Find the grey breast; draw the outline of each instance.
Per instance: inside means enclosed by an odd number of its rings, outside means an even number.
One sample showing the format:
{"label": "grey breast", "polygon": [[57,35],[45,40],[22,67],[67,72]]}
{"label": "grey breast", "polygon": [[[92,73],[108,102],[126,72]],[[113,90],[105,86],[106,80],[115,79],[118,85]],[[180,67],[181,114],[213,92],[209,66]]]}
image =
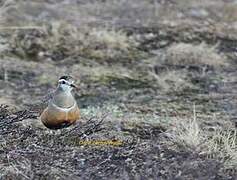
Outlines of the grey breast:
{"label": "grey breast", "polygon": [[52,104],[53,103],[58,106],[62,108],[68,108],[72,107],[75,103],[75,100],[73,96],[70,92],[66,93],[61,91],[57,91],[56,89],[54,96],[52,100]]}

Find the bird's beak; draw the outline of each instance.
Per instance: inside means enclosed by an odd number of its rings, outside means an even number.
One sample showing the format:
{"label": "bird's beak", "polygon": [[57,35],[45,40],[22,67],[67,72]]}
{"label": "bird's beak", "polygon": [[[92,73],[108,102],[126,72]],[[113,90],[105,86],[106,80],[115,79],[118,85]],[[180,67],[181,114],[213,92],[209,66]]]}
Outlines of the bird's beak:
{"label": "bird's beak", "polygon": [[77,90],[79,89],[77,85],[76,87],[76,85],[72,83],[73,84],[69,85]]}

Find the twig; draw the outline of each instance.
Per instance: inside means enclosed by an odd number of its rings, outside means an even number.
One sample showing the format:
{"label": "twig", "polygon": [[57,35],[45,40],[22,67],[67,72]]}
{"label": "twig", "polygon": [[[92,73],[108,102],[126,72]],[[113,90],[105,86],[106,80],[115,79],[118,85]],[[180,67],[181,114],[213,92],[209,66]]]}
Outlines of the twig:
{"label": "twig", "polygon": [[[106,117],[108,115],[104,115],[97,123],[95,121],[91,121],[96,117],[92,117],[87,121],[86,127],[77,126],[64,134],[65,135],[61,137],[63,137],[67,136],[70,133],[80,128],[85,129],[84,131],[80,133],[80,130],[78,135],[77,133],[77,136],[81,137],[86,134],[87,135],[91,134],[95,132],[97,132],[101,130],[101,128],[99,128],[102,123]],[[91,124],[92,122],[92,126],[91,128]],[[87,126],[88,124],[89,126],[88,128]]]}
{"label": "twig", "polygon": [[[67,136],[67,135],[73,131],[74,131],[80,128],[82,126],[78,125],[77,126],[64,133],[63,137]],[[94,116],[90,118],[87,122],[87,124],[91,122],[92,120],[93,118],[94,120]]]}

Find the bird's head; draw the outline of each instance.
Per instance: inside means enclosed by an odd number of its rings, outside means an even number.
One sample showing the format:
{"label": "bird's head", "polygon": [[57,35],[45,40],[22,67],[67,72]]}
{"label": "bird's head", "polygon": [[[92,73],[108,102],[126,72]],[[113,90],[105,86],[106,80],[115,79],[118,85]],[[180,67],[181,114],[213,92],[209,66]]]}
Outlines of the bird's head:
{"label": "bird's head", "polygon": [[63,76],[59,78],[58,83],[58,88],[59,88],[64,91],[67,92],[71,92],[72,90],[72,89],[76,88],[74,89],[78,89],[76,85],[75,86],[74,81],[72,77],[70,76]]}

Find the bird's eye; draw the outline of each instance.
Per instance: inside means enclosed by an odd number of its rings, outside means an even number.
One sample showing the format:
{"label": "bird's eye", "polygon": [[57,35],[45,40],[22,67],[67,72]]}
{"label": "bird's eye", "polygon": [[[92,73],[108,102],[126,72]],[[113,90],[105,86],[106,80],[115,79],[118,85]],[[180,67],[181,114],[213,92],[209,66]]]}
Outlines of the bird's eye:
{"label": "bird's eye", "polygon": [[66,84],[66,82],[64,81],[62,81],[62,84]]}

